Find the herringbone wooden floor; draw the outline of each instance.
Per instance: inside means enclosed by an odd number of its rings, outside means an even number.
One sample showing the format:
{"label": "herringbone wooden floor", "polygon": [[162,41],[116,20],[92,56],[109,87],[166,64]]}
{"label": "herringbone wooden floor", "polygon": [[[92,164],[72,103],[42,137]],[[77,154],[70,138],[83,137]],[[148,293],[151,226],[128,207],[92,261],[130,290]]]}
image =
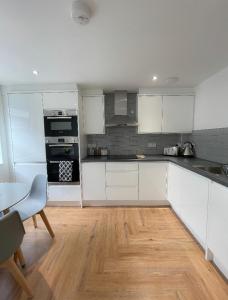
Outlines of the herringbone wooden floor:
{"label": "herringbone wooden floor", "polygon": [[[39,229],[34,229],[31,220],[24,224],[27,232],[22,247],[27,263],[25,274],[34,293],[35,300],[164,300],[228,300],[228,285],[211,264],[204,260],[204,253],[169,208],[47,208],[46,212],[56,234],[56,238],[53,242],[40,219],[38,223]],[[0,300],[7,300],[27,299],[25,295],[5,270],[0,270]]]}

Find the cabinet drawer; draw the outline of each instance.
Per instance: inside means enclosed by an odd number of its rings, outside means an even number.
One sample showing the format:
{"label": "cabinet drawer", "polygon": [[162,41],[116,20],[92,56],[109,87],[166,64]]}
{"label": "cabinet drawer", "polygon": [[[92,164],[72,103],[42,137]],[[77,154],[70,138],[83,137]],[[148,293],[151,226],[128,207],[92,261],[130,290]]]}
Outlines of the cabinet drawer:
{"label": "cabinet drawer", "polygon": [[121,171],[137,171],[138,169],[138,163],[132,163],[125,162],[121,163],[106,163],[106,171],[114,171],[112,172]]}
{"label": "cabinet drawer", "polygon": [[123,172],[118,171],[114,172],[106,172],[106,186],[137,186],[138,184],[138,171],[129,171]]}
{"label": "cabinet drawer", "polygon": [[106,187],[106,194],[107,200],[138,200],[138,188],[137,186],[135,187]]}

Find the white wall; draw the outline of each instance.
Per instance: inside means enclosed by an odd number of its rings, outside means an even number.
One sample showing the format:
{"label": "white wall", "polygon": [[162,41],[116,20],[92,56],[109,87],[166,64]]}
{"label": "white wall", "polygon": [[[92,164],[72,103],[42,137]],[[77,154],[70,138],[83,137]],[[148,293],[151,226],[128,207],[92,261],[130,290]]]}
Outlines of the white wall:
{"label": "white wall", "polygon": [[3,110],[3,99],[0,90],[0,138],[1,148],[3,161],[0,160],[0,182],[3,181],[8,181],[9,179],[8,160],[7,150],[6,133],[5,120]]}
{"label": "white wall", "polygon": [[197,87],[196,92],[195,108],[194,125],[194,130],[218,128],[228,127],[228,66],[227,68],[214,75],[205,81]]}

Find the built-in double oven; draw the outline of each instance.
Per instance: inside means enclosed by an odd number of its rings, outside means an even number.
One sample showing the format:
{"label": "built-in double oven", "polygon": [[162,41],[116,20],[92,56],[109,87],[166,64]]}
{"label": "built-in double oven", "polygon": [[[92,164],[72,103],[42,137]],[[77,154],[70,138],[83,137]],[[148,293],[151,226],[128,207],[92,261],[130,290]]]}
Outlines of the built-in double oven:
{"label": "built-in double oven", "polygon": [[70,137],[78,136],[78,123],[77,116],[74,111],[70,110],[65,111],[59,110],[47,110],[44,112],[44,116],[45,136],[47,137],[51,137],[72,136]]}
{"label": "built-in double oven", "polygon": [[80,181],[79,164],[79,158],[78,135],[78,124],[76,112],[70,110],[68,111],[52,111],[45,111],[44,116],[45,137],[46,141],[46,154],[47,160],[48,182],[71,183]]}

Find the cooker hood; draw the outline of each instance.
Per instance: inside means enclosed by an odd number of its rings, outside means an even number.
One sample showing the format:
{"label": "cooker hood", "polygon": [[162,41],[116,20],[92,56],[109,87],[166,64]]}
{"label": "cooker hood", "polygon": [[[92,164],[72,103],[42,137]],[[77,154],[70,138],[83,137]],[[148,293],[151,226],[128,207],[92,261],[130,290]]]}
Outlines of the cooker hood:
{"label": "cooker hood", "polygon": [[115,91],[114,93],[114,97],[113,102],[114,100],[113,108],[112,117],[108,123],[107,122],[106,127],[124,127],[128,126],[130,127],[137,126],[135,114],[135,109],[132,109],[130,104],[129,103],[128,95],[127,91]]}

